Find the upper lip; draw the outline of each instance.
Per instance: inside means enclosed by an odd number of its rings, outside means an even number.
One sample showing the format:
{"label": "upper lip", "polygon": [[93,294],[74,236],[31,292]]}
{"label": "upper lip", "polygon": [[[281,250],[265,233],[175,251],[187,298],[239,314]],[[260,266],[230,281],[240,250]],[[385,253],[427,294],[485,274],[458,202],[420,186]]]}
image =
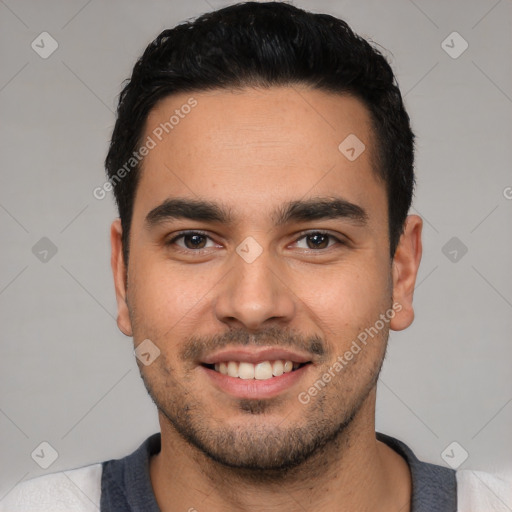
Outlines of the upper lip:
{"label": "upper lip", "polygon": [[256,364],[265,361],[273,361],[278,360],[291,361],[295,363],[305,363],[311,361],[311,356],[301,352],[289,350],[281,348],[270,347],[254,348],[252,349],[246,347],[242,348],[234,348],[221,350],[209,355],[200,362],[206,364],[213,364],[232,361],[241,362],[246,362]]}

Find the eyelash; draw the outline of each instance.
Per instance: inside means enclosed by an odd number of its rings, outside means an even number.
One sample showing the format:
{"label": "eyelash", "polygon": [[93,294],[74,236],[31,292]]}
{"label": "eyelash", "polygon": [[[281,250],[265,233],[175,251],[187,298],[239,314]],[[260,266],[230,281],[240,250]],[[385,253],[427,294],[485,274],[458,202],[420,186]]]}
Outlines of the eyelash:
{"label": "eyelash", "polygon": [[[328,232],[320,230],[309,231],[301,232],[295,242],[295,243],[307,237],[307,236],[318,235],[325,236],[341,245],[345,245],[347,243],[332,234]],[[200,231],[182,231],[167,242],[166,245],[170,246],[176,243],[176,241],[187,236],[199,235],[211,240],[210,236],[204,232]],[[180,247],[179,251],[189,253],[201,254],[210,249],[196,249],[198,250],[183,248]],[[307,249],[307,253],[316,252],[322,252],[333,246],[331,245],[323,249]]]}

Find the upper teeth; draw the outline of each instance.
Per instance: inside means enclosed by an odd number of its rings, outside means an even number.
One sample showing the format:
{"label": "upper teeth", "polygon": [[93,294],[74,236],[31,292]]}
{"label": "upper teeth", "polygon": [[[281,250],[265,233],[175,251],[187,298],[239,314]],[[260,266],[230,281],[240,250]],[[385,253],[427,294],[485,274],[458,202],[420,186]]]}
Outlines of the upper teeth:
{"label": "upper teeth", "polygon": [[216,371],[220,372],[221,374],[244,379],[251,379],[264,380],[279,376],[285,373],[291,372],[295,368],[297,368],[300,364],[289,361],[275,360],[277,361],[266,361],[255,364],[247,362],[239,362],[233,361],[217,363],[214,366]]}

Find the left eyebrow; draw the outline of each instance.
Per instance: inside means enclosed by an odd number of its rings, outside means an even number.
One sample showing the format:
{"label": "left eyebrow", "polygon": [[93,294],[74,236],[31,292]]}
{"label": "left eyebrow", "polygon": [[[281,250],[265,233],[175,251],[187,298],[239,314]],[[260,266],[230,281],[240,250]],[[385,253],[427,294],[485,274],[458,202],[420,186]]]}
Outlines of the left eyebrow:
{"label": "left eyebrow", "polygon": [[[276,210],[272,216],[275,225],[279,226],[293,222],[305,222],[326,219],[346,219],[358,225],[365,226],[369,218],[367,212],[360,206],[338,197],[321,197],[305,200],[300,200],[287,202]],[[170,198],[150,211],[144,220],[149,229],[163,222],[174,219],[187,219],[196,221],[215,222],[228,225],[233,224],[235,220],[230,209],[211,201],[182,198]]]}
{"label": "left eyebrow", "polygon": [[300,222],[328,219],[346,219],[352,221],[357,224],[363,226],[367,224],[368,218],[367,212],[360,206],[341,198],[333,197],[335,198],[317,198],[306,200],[294,201],[287,203],[279,209],[274,218],[277,226],[295,221]]}

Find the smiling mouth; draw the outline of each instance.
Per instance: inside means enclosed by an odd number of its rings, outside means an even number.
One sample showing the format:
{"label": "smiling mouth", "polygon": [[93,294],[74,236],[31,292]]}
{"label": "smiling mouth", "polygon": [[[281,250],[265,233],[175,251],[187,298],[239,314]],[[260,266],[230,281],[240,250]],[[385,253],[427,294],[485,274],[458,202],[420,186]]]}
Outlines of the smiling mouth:
{"label": "smiling mouth", "polygon": [[310,364],[310,362],[300,363],[287,360],[267,360],[255,364],[248,362],[243,362],[233,361],[210,364],[203,363],[202,366],[226,376],[246,380],[267,380],[275,378],[287,373],[290,373],[306,365]]}

